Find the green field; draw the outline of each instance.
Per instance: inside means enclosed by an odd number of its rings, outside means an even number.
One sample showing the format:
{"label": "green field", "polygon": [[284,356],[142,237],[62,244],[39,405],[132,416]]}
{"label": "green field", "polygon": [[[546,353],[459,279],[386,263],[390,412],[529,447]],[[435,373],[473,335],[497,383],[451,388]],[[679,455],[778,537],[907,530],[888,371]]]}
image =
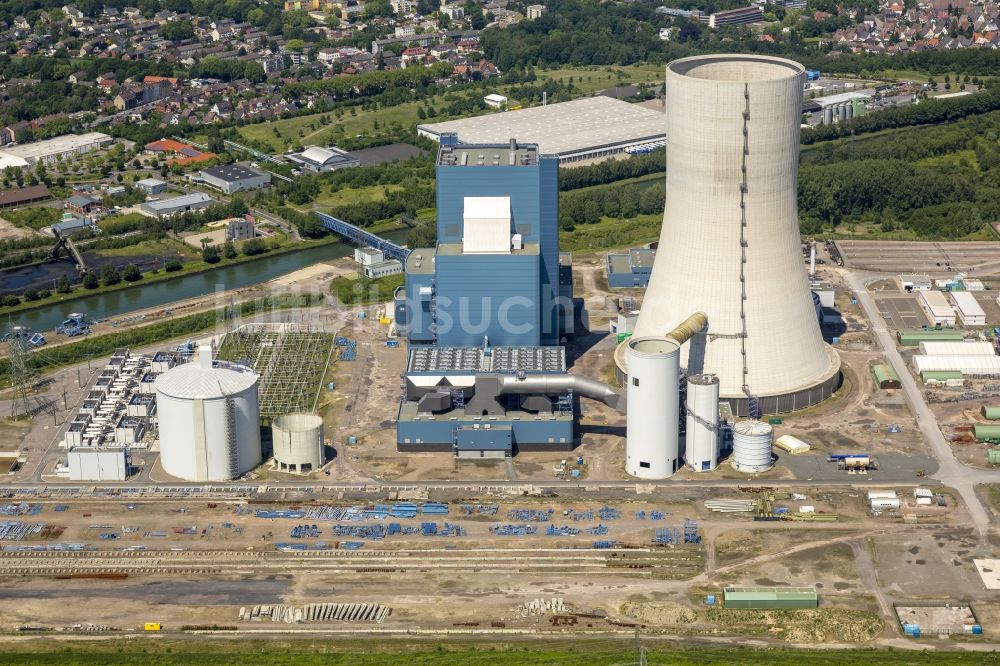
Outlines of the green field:
{"label": "green field", "polygon": [[658,240],[663,215],[651,214],[649,215],[638,215],[630,219],[610,218],[604,217],[598,224],[580,224],[572,231],[560,231],[560,250],[574,252],[598,251],[619,248],[631,248]]}
{"label": "green field", "polygon": [[[5,651],[4,663],[11,665],[103,666],[109,664],[141,664],[145,666],[234,666],[248,664],[311,666],[394,666],[405,662],[409,666],[623,666],[639,663],[634,643],[618,638],[598,639],[581,637],[577,640],[560,639],[509,641],[475,644],[453,640],[449,644],[413,639],[395,645],[392,638],[358,640],[352,643],[337,642],[311,643],[295,640],[261,641],[257,640],[205,642],[167,640],[63,644],[58,651],[32,652],[21,643],[17,649],[23,652]],[[875,663],[885,666],[959,666],[1000,663],[995,653],[921,651],[827,650],[760,650],[738,647],[681,647],[667,643],[656,643],[646,648],[646,662],[651,666],[691,666],[713,664],[767,664],[771,666],[852,666]]]}
{"label": "green field", "polygon": [[345,188],[335,191],[324,190],[313,200],[317,205],[327,207],[335,207],[349,204],[364,203],[383,200],[388,193],[400,191],[404,189],[401,185],[391,184],[389,185],[377,185],[360,188]]}
{"label": "green field", "polygon": [[[306,145],[327,145],[336,143],[337,138],[376,134],[375,121],[379,123],[379,130],[397,124],[405,129],[414,128],[418,123],[447,120],[446,116],[423,120],[419,118],[418,109],[429,106],[439,109],[447,104],[446,97],[451,93],[445,93],[417,102],[408,102],[391,107],[368,111],[356,108],[356,116],[347,111],[339,121],[333,113],[313,114],[277,121],[247,125],[238,130],[243,137],[265,143],[275,152],[282,152],[296,142]],[[537,74],[539,81],[549,79],[567,82],[571,76],[582,95],[614,86],[664,80],[663,68],[655,65],[634,65],[619,67],[588,67],[539,70]],[[499,85],[493,92],[507,93],[514,85]],[[322,125],[319,118],[324,115],[330,116],[334,123]],[[495,109],[483,113],[498,113]]]}
{"label": "green field", "polygon": [[331,289],[341,303],[345,305],[356,305],[382,303],[391,300],[396,289],[404,284],[405,278],[403,274],[390,275],[379,279],[372,279],[363,277],[356,273],[336,278],[332,281]]}
{"label": "green field", "polygon": [[123,247],[98,250],[96,254],[103,256],[114,257],[160,256],[179,258],[185,261],[200,258],[200,252],[183,242],[168,238],[163,239],[149,240]]}
{"label": "green field", "polygon": [[60,221],[62,212],[59,208],[43,207],[34,207],[32,208],[25,208],[3,211],[2,217],[16,226],[20,227],[29,228],[37,230],[56,223]]}

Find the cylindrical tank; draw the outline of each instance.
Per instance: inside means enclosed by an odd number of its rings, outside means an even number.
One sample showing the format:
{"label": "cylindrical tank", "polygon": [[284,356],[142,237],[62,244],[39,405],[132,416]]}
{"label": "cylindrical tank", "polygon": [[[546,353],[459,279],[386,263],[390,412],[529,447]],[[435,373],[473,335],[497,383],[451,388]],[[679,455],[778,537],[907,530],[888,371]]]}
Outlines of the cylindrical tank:
{"label": "cylindrical tank", "polygon": [[154,382],[159,428],[160,459],[164,472],[176,478],[192,481],[219,481],[232,480],[259,465],[262,459],[259,424],[258,376],[248,369],[237,365],[217,366],[213,363],[211,347],[200,347],[198,355],[193,362],[177,366],[158,376]]}
{"label": "cylindrical tank", "polygon": [[823,125],[833,125],[833,110],[831,106],[828,106],[823,109]]}
{"label": "cylindrical tank", "polygon": [[675,473],[679,466],[679,405],[680,347],[676,342],[659,337],[630,338],[627,349],[628,366],[627,389],[628,410],[627,415],[626,472],[636,477],[650,479],[664,479]]}
{"label": "cylindrical tank", "polygon": [[769,470],[773,466],[772,445],[772,427],[766,423],[754,420],[745,420],[736,423],[733,428],[733,446],[732,465],[737,471],[753,473]]}
{"label": "cylindrical tank", "polygon": [[719,391],[720,383],[717,376],[706,374],[691,375],[687,381],[687,402],[685,458],[688,465],[693,471],[711,471],[717,467],[719,455],[718,417],[719,411]]}
{"label": "cylindrical tank", "polygon": [[282,471],[301,472],[313,471],[322,467],[324,461],[323,450],[323,419],[316,414],[308,413],[291,413],[276,418],[271,425],[274,460]]}
{"label": "cylindrical tank", "polygon": [[853,104],[849,102],[845,106],[845,119],[849,120],[853,118]]}

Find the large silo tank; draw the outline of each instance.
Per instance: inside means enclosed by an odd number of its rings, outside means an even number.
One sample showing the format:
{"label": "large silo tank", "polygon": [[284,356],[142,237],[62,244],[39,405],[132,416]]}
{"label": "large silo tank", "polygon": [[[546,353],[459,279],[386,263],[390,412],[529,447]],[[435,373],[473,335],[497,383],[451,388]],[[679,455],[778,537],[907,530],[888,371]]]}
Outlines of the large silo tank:
{"label": "large silo tank", "polygon": [[844,109],[844,116],[847,121],[853,118],[853,112],[854,108],[852,103],[848,102],[850,103],[845,104]]}
{"label": "large silo tank", "polygon": [[324,461],[323,448],[323,421],[320,416],[310,413],[291,413],[276,418],[272,423],[272,442],[274,459],[282,471],[297,472],[307,472],[316,470],[322,467]]}
{"label": "large silo tank", "polygon": [[629,475],[649,479],[664,479],[675,473],[679,466],[679,411],[680,345],[661,337],[630,338],[627,348],[628,367],[627,388],[628,409],[627,414],[626,471]]}
{"label": "large silo tank", "polygon": [[754,54],[698,55],[670,62],[666,71],[666,201],[658,250],[635,328],[634,337],[662,335],[697,310],[707,314],[707,330],[699,331],[681,350],[681,365],[689,374],[710,373],[720,377],[720,399],[730,402],[736,415],[748,415],[752,404],[767,414],[800,410],[831,396],[840,383],[838,354],[824,342],[815,313],[802,257],[797,206],[797,180],[804,67],[789,60]]}
{"label": "large silo tank", "polygon": [[718,466],[719,448],[718,416],[719,412],[719,378],[713,375],[700,374],[689,377],[687,383],[687,402],[685,458],[688,465],[694,471],[712,471]]}
{"label": "large silo tank", "polygon": [[823,110],[823,125],[833,125],[833,110],[832,106],[826,106]]}
{"label": "large silo tank", "polygon": [[259,425],[258,376],[248,369],[237,365],[217,366],[213,361],[211,347],[200,347],[195,361],[175,367],[158,376],[154,383],[158,417],[161,466],[166,473],[177,478],[192,481],[224,481],[236,478],[260,464],[262,460]]}
{"label": "large silo tank", "polygon": [[773,466],[772,445],[773,430],[769,424],[754,420],[745,420],[736,423],[733,428],[733,452],[731,461],[734,468],[740,472],[755,473],[769,470]]}

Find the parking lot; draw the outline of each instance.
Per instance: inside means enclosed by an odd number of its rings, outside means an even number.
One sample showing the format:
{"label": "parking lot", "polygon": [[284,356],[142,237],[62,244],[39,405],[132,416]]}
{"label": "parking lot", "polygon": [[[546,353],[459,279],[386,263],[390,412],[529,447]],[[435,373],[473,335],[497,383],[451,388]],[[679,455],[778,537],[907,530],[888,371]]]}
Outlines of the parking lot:
{"label": "parking lot", "polygon": [[1000,242],[922,242],[837,240],[836,244],[847,267],[864,269],[894,274],[907,274],[914,273],[934,275],[953,275],[957,272],[966,272],[980,276],[1000,273]]}
{"label": "parking lot", "polygon": [[929,323],[921,308],[916,296],[893,295],[876,297],[876,303],[879,309],[879,314],[889,327],[896,330],[919,328]]}

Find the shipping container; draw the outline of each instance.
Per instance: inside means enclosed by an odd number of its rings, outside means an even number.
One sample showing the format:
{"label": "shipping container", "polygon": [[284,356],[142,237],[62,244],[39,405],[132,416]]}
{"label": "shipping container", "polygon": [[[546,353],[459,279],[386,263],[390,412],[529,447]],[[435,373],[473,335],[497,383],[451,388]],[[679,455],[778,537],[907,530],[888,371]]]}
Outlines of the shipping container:
{"label": "shipping container", "polygon": [[724,609],[812,609],[818,607],[818,596],[815,588],[803,587],[786,587],[778,588],[764,587],[742,588],[729,587],[724,588],[723,605]]}
{"label": "shipping container", "polygon": [[161,623],[157,622],[146,622],[144,625],[144,631],[161,631]]}

